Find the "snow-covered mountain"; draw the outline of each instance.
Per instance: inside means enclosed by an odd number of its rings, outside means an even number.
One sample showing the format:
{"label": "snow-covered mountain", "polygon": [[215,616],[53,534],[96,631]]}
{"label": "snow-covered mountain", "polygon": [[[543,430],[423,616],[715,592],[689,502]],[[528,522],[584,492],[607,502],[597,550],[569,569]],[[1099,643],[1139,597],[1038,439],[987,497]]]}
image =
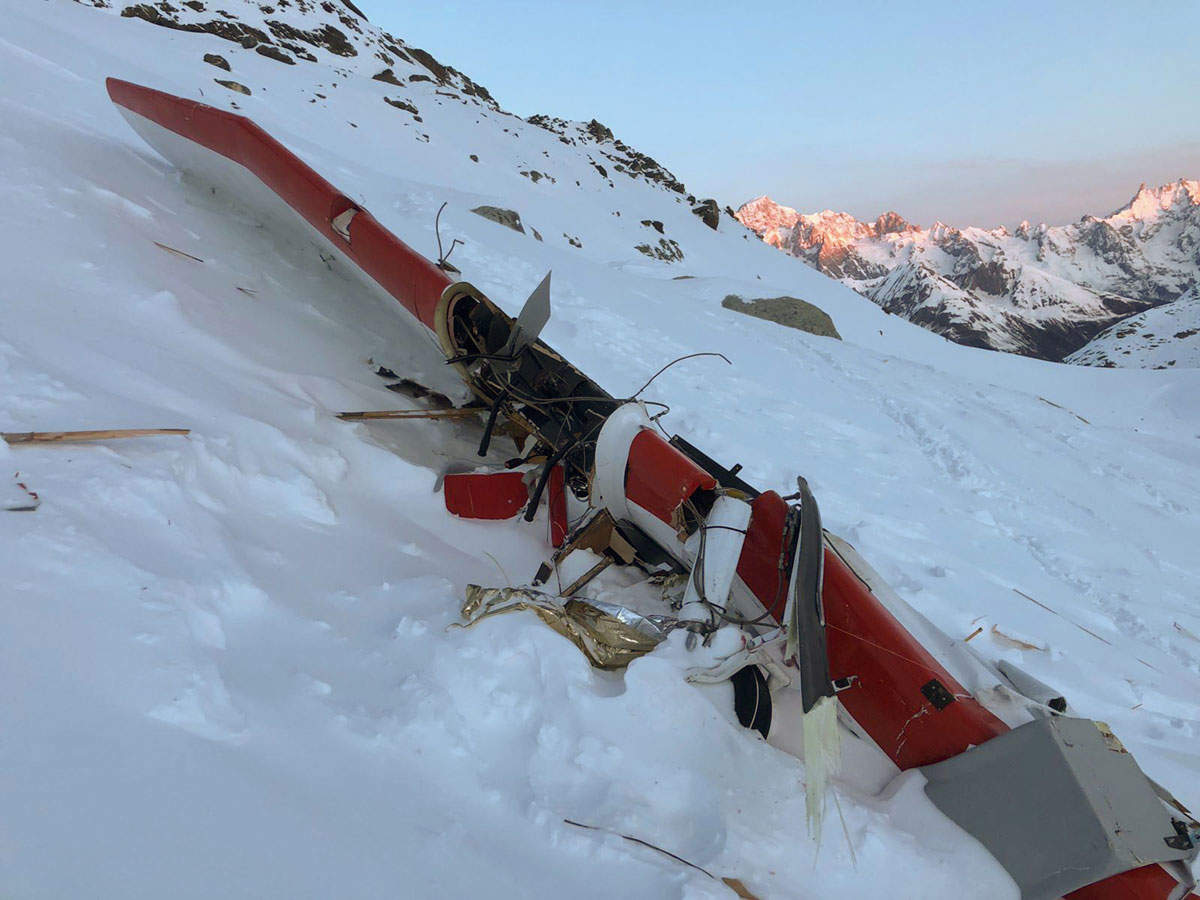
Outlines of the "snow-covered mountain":
{"label": "snow-covered mountain", "polygon": [[[1153,189],[1142,185],[1127,205],[1103,218],[1085,216],[1076,224],[1059,226],[1021,224],[1012,234],[1007,229],[955,228],[937,222],[927,229],[912,225],[892,211],[869,223],[830,210],[805,216],[761,196],[738,209],[738,218],[767,242],[852,287],[887,310],[960,343],[1061,361],[1109,326],[1132,314],[1176,300],[1200,280],[1200,182],[1182,180]],[[1069,361],[1085,362],[1094,356],[1076,353]]]}
{"label": "snow-covered mountain", "polygon": [[1151,368],[1185,367],[1200,368],[1200,288],[1194,288],[1177,300],[1129,317],[1111,326],[1066,358],[1065,362],[1106,367]]}
{"label": "snow-covered mountain", "polygon": [[[1007,873],[929,803],[918,782],[848,753],[819,842],[805,830],[804,763],[737,725],[728,684],[702,689],[683,681],[678,641],[616,673],[593,671],[575,647],[525,612],[455,629],[466,584],[525,584],[546,556],[545,521],[485,523],[447,515],[438,476],[477,463],[478,429],[441,422],[340,423],[336,411],[407,406],[375,373],[380,365],[461,399],[463,387],[424,335],[300,231],[184,175],[141,142],[107,99],[104,76],[120,77],[249,115],[414,247],[435,257],[440,242],[467,279],[512,313],[551,268],[554,310],[545,339],[615,396],[629,396],[668,360],[706,350],[729,357],[688,360],[663,372],[643,395],[671,405],[662,422],[761,487],[789,494],[804,473],[832,530],[847,537],[914,608],[988,658],[1009,660],[1062,691],[1082,713],[1108,722],[1146,771],[1193,808],[1200,806],[1200,615],[1195,602],[1200,524],[1200,370],[1130,371],[1061,366],[956,345],[885,312],[850,289],[768,246],[599,124],[511,116],[474,80],[363,21],[348,4],[230,0],[96,8],[69,0],[0,0],[0,431],[179,426],[191,435],[83,445],[0,447],[0,895],[18,897],[728,897],[727,875],[765,898],[900,897],[1014,899]],[[804,299],[829,314],[843,340],[814,336],[723,307],[727,296]],[[703,872],[619,835],[633,835],[703,868]]]}
{"label": "snow-covered mountain", "polygon": [[[417,141],[430,143],[430,128],[425,124],[431,108],[453,102],[477,110],[498,127],[511,140],[534,134],[533,147],[516,151],[516,174],[534,183],[557,184],[560,179],[586,193],[601,185],[613,189],[617,182],[640,181],[663,187],[675,203],[684,204],[712,229],[722,216],[714,200],[698,201],[667,169],[614,136],[610,129],[594,120],[582,124],[540,114],[523,120],[503,110],[488,90],[452,66],[372,25],[350,0],[280,0],[272,4],[247,2],[236,6],[237,14],[194,0],[177,6],[166,2],[122,5],[103,0],[80,0],[100,9],[181,32],[208,35],[221,40],[210,42],[216,52],[203,54],[203,62],[229,74],[208,73],[221,90],[253,96],[253,88],[237,80],[238,72],[230,63],[249,59],[249,52],[283,65],[299,67],[288,83],[308,93],[307,102],[322,108],[338,105],[332,93],[341,78],[360,76],[380,82],[379,100],[391,106],[408,134]],[[683,258],[670,237],[664,235],[661,221],[646,219],[637,237],[645,239],[634,247],[647,256],[671,262]],[[544,137],[529,129],[530,124],[550,132],[559,141],[577,152],[549,151]],[[546,159],[566,161],[570,170],[547,171]],[[463,159],[478,165],[478,154],[464,154]],[[232,109],[243,109],[235,96],[227,101]],[[563,231],[567,244],[578,238]],[[307,65],[319,63],[324,72]]]}

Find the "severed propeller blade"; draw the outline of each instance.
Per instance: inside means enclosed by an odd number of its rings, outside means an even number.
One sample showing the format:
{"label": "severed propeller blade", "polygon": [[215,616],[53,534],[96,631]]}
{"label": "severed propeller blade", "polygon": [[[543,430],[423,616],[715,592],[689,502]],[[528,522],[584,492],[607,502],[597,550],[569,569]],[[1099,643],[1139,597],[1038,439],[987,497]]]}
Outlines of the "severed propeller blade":
{"label": "severed propeller blade", "polygon": [[537,339],[542,329],[551,316],[550,295],[551,271],[544,278],[527,299],[513,326],[512,330],[506,343],[500,352],[500,356],[515,357],[527,346]]}

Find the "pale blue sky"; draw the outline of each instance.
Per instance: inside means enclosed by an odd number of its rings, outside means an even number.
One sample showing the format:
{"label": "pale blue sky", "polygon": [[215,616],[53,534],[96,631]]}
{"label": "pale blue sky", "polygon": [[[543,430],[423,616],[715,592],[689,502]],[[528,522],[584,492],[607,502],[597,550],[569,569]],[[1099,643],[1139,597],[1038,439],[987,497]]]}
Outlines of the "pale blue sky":
{"label": "pale blue sky", "polygon": [[1011,224],[1023,218],[1061,223],[1087,212],[1103,214],[1126,201],[1140,183],[1200,177],[1200,2],[1104,3],[718,3],[654,0],[586,3],[356,0],[374,22],[484,84],[505,108],[522,115],[542,112],[573,119],[598,118],[627,142],[664,163],[696,193],[736,205],[762,192],[806,212],[830,207],[868,217],[890,208],[923,225],[940,218],[955,224]]}

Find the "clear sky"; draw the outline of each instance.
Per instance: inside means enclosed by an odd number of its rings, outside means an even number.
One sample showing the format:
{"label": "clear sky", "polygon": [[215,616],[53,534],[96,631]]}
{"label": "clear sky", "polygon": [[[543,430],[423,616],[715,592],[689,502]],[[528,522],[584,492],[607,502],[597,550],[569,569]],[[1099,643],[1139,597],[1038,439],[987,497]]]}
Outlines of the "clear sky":
{"label": "clear sky", "polygon": [[1156,184],[1200,175],[1200,2],[878,3],[721,2],[664,0],[573,2],[355,0],[373,22],[487,86],[503,107],[523,116],[541,112],[571,119],[598,119],[628,143],[665,164],[697,194],[735,205],[763,193],[805,212],[831,208],[868,218],[892,208],[916,223],[1012,224],[1023,219],[1064,224],[1087,212],[1105,214],[1128,200],[1141,181]]}

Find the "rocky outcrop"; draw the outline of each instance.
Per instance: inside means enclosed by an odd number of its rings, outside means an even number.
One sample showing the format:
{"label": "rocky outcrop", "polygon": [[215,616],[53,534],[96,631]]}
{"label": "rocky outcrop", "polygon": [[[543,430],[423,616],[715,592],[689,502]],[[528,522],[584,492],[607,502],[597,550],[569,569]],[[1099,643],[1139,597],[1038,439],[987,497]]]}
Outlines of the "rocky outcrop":
{"label": "rocky outcrop", "polygon": [[[686,188],[673,174],[651,157],[641,153],[615,137],[611,129],[594,119],[586,123],[574,122],[551,116],[536,114],[529,117],[527,121],[557,135],[562,142],[573,145],[593,144],[597,153],[607,159],[612,169],[629,177],[655,183],[675,193],[686,194]],[[593,164],[601,178],[607,180],[611,177],[607,167],[593,160]]]}
{"label": "rocky outcrop", "polygon": [[521,221],[519,213],[514,210],[484,205],[473,209],[470,211],[489,220],[523,234],[525,230]]}
{"label": "rocky outcrop", "polygon": [[213,79],[217,84],[239,93],[246,95],[251,95],[251,90],[246,86],[236,81],[221,79]]}
{"label": "rocky outcrop", "polygon": [[727,295],[721,303],[724,308],[732,310],[816,335],[842,340],[830,316],[817,306],[798,298],[787,296],[746,300],[736,295]]}
{"label": "rocky outcrop", "polygon": [[637,251],[649,257],[670,263],[682,261],[685,255],[676,241],[663,237],[655,244],[642,244],[634,246]]}
{"label": "rocky outcrop", "polygon": [[398,79],[393,69],[389,67],[384,69],[372,76],[372,80],[377,80],[397,86],[403,86],[403,82]]}
{"label": "rocky outcrop", "polygon": [[[208,34],[289,66],[315,61],[334,66],[341,75],[355,74],[427,96],[426,84],[436,86],[436,94],[478,104],[508,117],[488,90],[452,66],[368,23],[358,8],[343,0],[250,0],[216,7],[199,0],[159,0],[114,7],[112,0],[78,0],[98,8],[174,30]],[[597,175],[612,188],[619,177],[649,182],[693,203],[684,186],[665,166],[616,138],[611,129],[598,121],[574,122],[537,114],[525,121],[556,134],[561,142],[584,149]],[[525,165],[520,174],[534,182],[556,183],[556,175]],[[416,121],[422,121],[411,98],[385,97],[387,103],[412,113]],[[713,200],[713,210],[702,210],[707,224],[720,217]],[[325,99],[327,95],[316,93],[313,102]],[[427,134],[416,138],[428,141]]]}
{"label": "rocky outcrop", "polygon": [[1106,217],[1085,216],[1076,224],[1059,227],[1023,223],[1011,234],[1005,229],[955,228],[939,223],[923,230],[891,211],[868,223],[831,210],[805,216],[762,196],[742,206],[736,216],[762,239],[859,291],[884,308],[960,343],[1061,361],[1114,323],[1139,312],[1175,300],[1200,280],[1200,182],[1182,180],[1152,190],[1143,185],[1127,205]]}
{"label": "rocky outcrop", "polygon": [[410,102],[399,99],[388,97],[383,97],[385,102],[394,107],[405,111],[411,113],[417,122],[421,122],[422,118],[420,117],[418,108]]}
{"label": "rocky outcrop", "polygon": [[692,212],[701,219],[702,222],[710,228],[714,230],[718,229],[720,218],[720,209],[717,203],[714,199],[707,199],[700,202],[692,208]]}
{"label": "rocky outcrop", "polygon": [[[288,0],[239,6],[237,15],[221,8],[209,10],[201,0],[190,0],[177,7],[166,0],[153,3],[135,3],[119,9],[122,16],[181,31],[210,34],[285,64],[325,61],[347,66],[349,60],[361,61],[376,68],[362,73],[397,86],[418,81],[429,81],[473,99],[493,109],[500,109],[488,91],[458,70],[370,25],[358,9],[344,0],[339,5],[330,0]],[[400,77],[394,67],[402,65],[420,69]],[[110,7],[108,0],[82,0],[102,9]],[[380,60],[388,68],[377,70]]]}

